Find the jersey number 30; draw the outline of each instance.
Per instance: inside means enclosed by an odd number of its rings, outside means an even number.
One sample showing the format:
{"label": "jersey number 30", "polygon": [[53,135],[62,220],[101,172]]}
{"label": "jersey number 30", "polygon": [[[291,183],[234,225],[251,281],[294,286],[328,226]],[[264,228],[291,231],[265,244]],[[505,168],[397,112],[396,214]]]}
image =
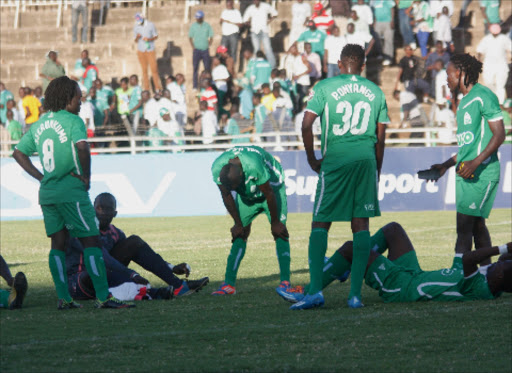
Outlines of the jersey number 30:
{"label": "jersey number 30", "polygon": [[[347,133],[350,130],[351,135],[357,135],[365,133],[368,127],[371,111],[371,107],[369,103],[364,101],[359,101],[352,107],[351,103],[347,101],[342,101],[337,104],[336,111],[337,114],[343,114],[342,118],[343,124],[333,124],[333,131],[334,135],[341,136]],[[364,112],[361,119],[361,112]]]}
{"label": "jersey number 30", "polygon": [[48,172],[52,172],[55,168],[54,153],[54,143],[52,139],[46,139],[43,143],[42,147],[43,159],[43,165],[44,169]]}

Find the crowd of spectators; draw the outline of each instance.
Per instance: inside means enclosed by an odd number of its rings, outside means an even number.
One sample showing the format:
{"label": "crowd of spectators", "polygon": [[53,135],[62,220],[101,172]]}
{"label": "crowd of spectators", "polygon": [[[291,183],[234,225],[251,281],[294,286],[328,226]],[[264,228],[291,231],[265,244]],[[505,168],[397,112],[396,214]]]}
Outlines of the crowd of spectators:
{"label": "crowd of spectators", "polygon": [[[211,54],[214,32],[205,13],[200,9],[194,14],[195,20],[189,27],[188,37],[192,48],[193,92],[186,92],[184,74],[164,77],[158,75],[155,52],[155,41],[158,36],[156,26],[137,12],[133,33],[143,74],[141,86],[137,74],[104,84],[100,78],[100,72],[85,49],[69,75],[79,83],[83,95],[80,114],[88,130],[89,136],[130,135],[149,136],[146,144],[152,152],[161,144],[184,145],[183,136],[200,136],[196,143],[207,144],[229,141],[233,143],[262,142],[276,142],[276,137],[260,135],[270,132],[297,133],[309,93],[317,80],[338,76],[338,58],[344,45],[357,43],[365,48],[367,59],[366,77],[381,86],[380,72],[391,65],[398,65],[394,94],[401,107],[401,127],[422,127],[430,123],[440,126],[440,142],[451,143],[454,125],[454,101],[446,84],[446,66],[455,48],[452,39],[453,0],[354,0],[320,1],[311,5],[301,0],[291,1],[291,27],[287,39],[287,49],[279,54],[273,51],[269,25],[278,15],[276,9],[263,0],[240,1],[240,11],[232,0],[225,0],[225,7],[220,16],[222,39]],[[510,104],[505,89],[509,67],[510,37],[501,32],[498,0],[480,0],[486,35],[478,44],[478,58],[484,61],[483,82],[496,93],[505,111]],[[50,51],[41,72],[42,86],[34,89],[24,87],[19,90],[20,100],[16,103],[12,94],[0,82],[0,120],[14,141],[42,114],[43,93],[50,80],[66,74],[56,51]],[[395,61],[400,38],[396,38],[395,27],[402,39],[403,57]],[[470,1],[466,0],[461,11],[461,23],[465,16]],[[425,113],[424,104],[432,104],[432,118]],[[198,108],[193,116],[187,116],[187,109]],[[97,142],[96,147],[108,146],[110,142]],[[224,141],[223,135],[238,136]],[[148,66],[152,75],[152,85],[148,73]]]}

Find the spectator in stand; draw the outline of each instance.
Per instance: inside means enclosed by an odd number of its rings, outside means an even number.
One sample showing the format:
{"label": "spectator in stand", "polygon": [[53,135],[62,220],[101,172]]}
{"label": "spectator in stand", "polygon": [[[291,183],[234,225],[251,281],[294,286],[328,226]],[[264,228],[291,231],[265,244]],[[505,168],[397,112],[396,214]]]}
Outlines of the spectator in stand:
{"label": "spectator in stand", "polygon": [[[82,64],[82,62],[84,58],[89,58],[89,53],[87,49],[83,49],[81,53],[80,58],[78,58],[75,62],[73,73],[75,77],[80,77],[84,75],[85,69]],[[92,60],[91,63],[93,64]]]}
{"label": "spectator in stand", "polygon": [[115,96],[115,93],[109,85],[103,85],[103,83],[101,79],[97,79],[94,83],[94,85],[96,89],[96,97],[101,106],[107,108],[109,107],[109,100],[110,98]]}
{"label": "spectator in stand", "polygon": [[39,119],[40,113],[40,109],[41,105],[38,99],[34,96],[31,88],[25,86],[24,91],[25,95],[24,96],[22,102],[23,109],[25,114],[25,127],[26,125],[25,131],[28,131],[30,125],[34,123]]}
{"label": "spectator in stand", "polygon": [[434,95],[435,89],[435,84],[437,72],[435,68],[435,62],[439,59],[443,60],[443,65],[446,66],[450,59],[450,55],[445,49],[442,41],[437,41],[435,44],[435,50],[428,55],[425,64],[425,69],[429,77],[426,81],[431,83],[431,95]]}
{"label": "spectator in stand", "polygon": [[84,122],[87,133],[87,137],[93,137],[95,129],[94,116],[94,108],[91,102],[87,101],[87,91],[83,90],[82,91],[81,103],[80,107],[79,116]]}
{"label": "spectator in stand", "polygon": [[[18,121],[14,120],[14,115],[12,110],[7,110],[6,115],[6,128],[9,134],[10,140],[13,141],[19,141],[23,135],[23,130],[21,125]],[[11,147],[12,151],[16,147],[14,143]]]}
{"label": "spectator in stand", "polygon": [[402,36],[404,46],[409,45],[414,49],[416,49],[416,44],[414,41],[414,37],[410,23],[410,18],[411,20],[410,14],[412,7],[413,0],[398,0],[398,6],[399,24],[400,32]]}
{"label": "spectator in stand", "polygon": [[420,47],[422,57],[425,58],[428,53],[428,48],[427,44],[429,39],[430,33],[432,32],[433,20],[430,13],[430,9],[429,4],[427,0],[414,0],[412,11],[411,13],[414,17],[410,24],[413,25],[413,30],[416,34],[417,39]]}
{"label": "spectator in stand", "polygon": [[322,61],[320,57],[316,52],[312,52],[312,47],[310,43],[305,43],[304,46],[305,51],[304,53],[311,67],[311,70],[309,74],[310,78],[310,85],[314,85],[316,81],[320,79],[322,75]]}
{"label": "spectator in stand", "polygon": [[225,65],[222,64],[219,58],[214,57],[212,61],[212,78],[217,89],[219,113],[221,113],[223,107],[226,103],[226,97],[228,90],[228,84],[230,79],[230,75]]}
{"label": "spectator in stand", "polygon": [[223,45],[220,45],[217,49],[217,56],[220,60],[223,65],[225,65],[232,79],[236,77],[235,68],[235,62],[233,58],[229,55],[227,47]]}
{"label": "spectator in stand", "polygon": [[148,66],[150,69],[155,90],[158,91],[162,89],[160,78],[158,73],[158,69],[156,60],[155,41],[158,37],[157,31],[153,23],[145,19],[143,15],[138,12],[135,16],[136,23],[133,30],[134,35],[134,39],[137,44],[137,54],[139,62],[141,66],[143,76],[142,85],[144,90],[149,90],[150,88],[148,70]]}
{"label": "spectator in stand", "polygon": [[395,6],[395,0],[374,0],[373,5],[375,16],[374,30],[380,36],[383,52],[383,66],[388,66],[392,63],[394,52],[394,42],[395,14],[394,8]]}
{"label": "spectator in stand", "polygon": [[177,145],[182,145],[184,141],[180,140],[183,135],[182,131],[173,114],[169,109],[165,107],[161,107],[159,110],[159,115],[157,121],[157,126],[159,130],[160,130],[172,139],[172,144]]}
{"label": "spectator in stand", "polygon": [[454,134],[455,122],[456,122],[454,113],[449,107],[448,102],[442,105],[438,105],[438,113],[436,117],[436,125],[440,128],[437,134],[437,137],[442,144],[446,144],[448,145],[456,141],[456,137]]}
{"label": "spectator in stand", "polygon": [[204,21],[204,12],[200,10],[195,13],[196,22],[191,25],[189,31],[189,40],[193,50],[193,88],[198,89],[198,74],[200,61],[202,61],[205,70],[209,71],[211,67],[211,60],[209,52],[209,46],[211,45],[213,38],[213,30],[209,24]]}
{"label": "spectator in stand", "polygon": [[139,84],[138,77],[136,74],[130,76],[129,81],[130,87],[132,90],[130,97],[129,106],[129,110],[130,120],[132,124],[133,133],[136,134],[143,114],[142,94],[142,89]]}
{"label": "spectator in stand", "polygon": [[[255,93],[253,97],[253,102],[254,110],[253,114],[254,124],[254,134],[261,134],[263,131],[263,124],[268,112],[266,107],[262,103],[262,97],[260,93]],[[256,142],[261,142],[260,137],[256,137]]]}
{"label": "spectator in stand", "polygon": [[447,103],[450,98],[451,98],[451,94],[447,82],[447,75],[444,62],[442,59],[438,59],[434,65],[436,67],[433,69],[437,72],[435,80],[435,102],[438,107],[444,107]]}
{"label": "spectator in stand", "polygon": [[152,126],[156,124],[158,119],[160,116],[159,112],[161,107],[159,103],[161,96],[160,92],[156,92],[152,98],[150,92],[146,90],[142,92],[143,110],[144,119],[148,122],[149,126]]}
{"label": "spectator in stand", "polygon": [[501,27],[497,24],[493,24],[488,27],[490,34],[486,35],[479,43],[477,49],[477,58],[481,61],[483,57],[483,76],[485,85],[491,89],[497,96],[500,104],[503,104],[506,97],[506,92],[505,87],[509,71],[509,55],[511,51],[511,41],[509,37],[501,33]]}
{"label": "spectator in stand", "polygon": [[214,141],[214,137],[216,136],[219,129],[218,124],[217,117],[214,111],[209,109],[207,101],[201,101],[199,105],[200,111],[199,121],[200,125],[200,133],[196,133],[202,135],[202,140],[203,144],[212,144]]}
{"label": "spectator in stand", "polygon": [[251,114],[254,108],[252,103],[253,97],[253,92],[248,78],[243,78],[235,81],[236,84],[235,89],[235,94],[238,96],[240,104],[240,112],[245,119],[251,119]]}
{"label": "spectator in stand", "polygon": [[[394,98],[400,102],[401,110],[401,124],[400,128],[421,127],[425,124],[423,120],[424,115],[422,114],[423,110],[420,105],[415,94],[406,90],[402,91],[395,90],[393,94]],[[409,135],[406,137],[423,137],[423,134],[418,134]]]}
{"label": "spectator in stand", "polygon": [[208,110],[214,112],[216,116],[218,113],[218,98],[216,92],[213,87],[211,79],[201,79],[201,87],[203,90],[200,97],[200,101],[207,101]]}
{"label": "spectator in stand", "polygon": [[234,8],[233,0],[226,0],[226,9],[223,10],[220,17],[220,22],[222,26],[222,35],[221,44],[227,47],[227,51],[232,58],[236,62],[238,50],[238,45],[240,37],[240,28],[242,25],[242,17],[240,11]]}
{"label": "spectator in stand", "polygon": [[250,81],[255,91],[259,90],[262,84],[270,82],[270,78],[272,69],[272,65],[270,63],[265,57],[265,56],[261,50],[256,53],[256,59],[252,67],[252,73],[250,77]]}
{"label": "spectator in stand", "polygon": [[439,20],[443,12],[443,7],[447,6],[448,10],[448,16],[451,17],[454,9],[452,0],[430,0],[430,11],[433,18],[433,37],[434,41],[438,40],[437,34],[439,30]]}
{"label": "spectator in stand", "polygon": [[75,43],[77,42],[77,37],[78,19],[81,14],[82,19],[82,23],[81,42],[83,43],[87,43],[88,21],[88,13],[87,0],[73,0],[71,5],[72,25],[72,42]]}
{"label": "spectator in stand", "polygon": [[[88,101],[90,102],[94,111],[94,115],[95,137],[105,136],[105,126],[107,125],[108,117],[108,103],[104,103],[97,98],[97,90],[94,85],[89,91]],[[105,147],[106,143],[99,142],[95,143],[96,147]]]}
{"label": "spectator in stand", "polygon": [[250,80],[253,70],[253,69],[256,59],[252,50],[246,48],[243,52],[243,58],[245,62],[246,65],[244,71],[245,69],[244,77]]}
{"label": "spectator in stand", "polygon": [[49,51],[46,57],[46,61],[42,68],[40,75],[42,79],[42,84],[43,92],[45,92],[48,85],[50,81],[54,79],[65,75],[65,70],[64,68],[58,59],[58,53],[55,51]]}
{"label": "spectator in stand", "polygon": [[[367,25],[368,25],[368,28],[373,25],[374,21],[372,10],[365,0],[357,0],[356,4],[352,5],[352,11],[355,11],[357,14],[359,19]],[[369,33],[369,28],[368,31]]]}
{"label": "spectator in stand", "polygon": [[436,41],[442,41],[445,46],[449,46],[452,42],[451,22],[450,20],[448,7],[442,7],[442,13],[437,19],[437,24]]}
{"label": "spectator in stand", "polygon": [[82,85],[86,90],[87,93],[92,86],[94,81],[96,81],[99,75],[99,73],[97,67],[91,63],[90,59],[87,57],[82,60],[82,65],[85,69],[83,74],[80,78],[80,82]]}
{"label": "spectator in stand", "polygon": [[289,51],[289,55],[288,57],[290,61],[292,80],[296,83],[297,95],[297,100],[299,104],[303,101],[304,97],[306,97],[308,93],[308,90],[311,84],[309,74],[311,71],[311,67],[306,57],[300,54],[296,45],[292,45]]}
{"label": "spectator in stand", "polygon": [[311,16],[311,20],[313,20],[317,28],[327,34],[331,34],[331,30],[334,25],[334,20],[332,16],[328,14],[321,3],[317,2],[313,7],[314,11],[313,15]]}
{"label": "spectator in stand", "polygon": [[501,24],[501,20],[499,11],[500,5],[500,0],[480,0],[480,7],[484,20],[484,28],[486,36],[490,32],[489,27],[493,24]]}
{"label": "spectator in stand", "polygon": [[[155,121],[155,124],[151,126],[148,130],[146,134],[147,137],[150,137],[150,139],[146,141],[145,146],[150,147],[159,147],[164,145],[164,138],[168,136],[165,133],[159,129],[157,124]],[[147,151],[150,153],[159,153],[164,151],[152,150]],[[149,91],[144,91],[148,92],[149,95]]]}
{"label": "spectator in stand", "polygon": [[355,30],[356,33],[363,34],[370,34],[370,26],[365,19],[361,18],[355,10],[351,10],[351,17],[350,22],[354,24]]}
{"label": "spectator in stand", "polygon": [[335,25],[332,30],[332,34],[327,37],[325,41],[324,57],[323,66],[324,73],[327,73],[327,78],[338,76],[340,72],[338,65],[338,61],[341,55],[341,52],[344,46],[347,44],[345,36],[340,36],[340,31],[339,27]]}
{"label": "spectator in stand", "polygon": [[7,115],[6,117],[7,109],[7,102],[14,99],[14,97],[12,93],[8,90],[6,88],[3,82],[0,82],[0,123],[3,124],[7,123]]}
{"label": "spectator in stand", "polygon": [[187,120],[187,107],[185,95],[185,78],[183,74],[180,73],[176,75],[175,79],[171,79],[168,83],[166,88],[170,91],[171,97],[171,101],[175,103],[176,111],[175,113],[176,119],[182,129],[185,127]]}
{"label": "spectator in stand", "polygon": [[25,91],[25,87],[20,87],[18,92],[19,96],[19,99],[17,103],[17,110],[19,114],[19,118],[18,120],[24,129],[24,131],[26,130],[25,125],[25,119],[26,115],[25,110],[23,106],[23,99],[26,95]]}
{"label": "spectator in stand", "polygon": [[253,0],[253,4],[248,7],[245,12],[243,18],[244,23],[250,26],[251,30],[250,32],[252,44],[255,52],[260,51],[260,44],[263,44],[263,48],[272,69],[277,65],[270,40],[268,25],[278,14],[276,10],[270,5],[260,0]]}
{"label": "spectator in stand", "polygon": [[305,42],[310,43],[312,47],[312,51],[316,53],[323,59],[325,40],[327,38],[327,34],[323,30],[318,29],[314,21],[311,20],[307,22],[308,29],[301,34],[297,40],[297,42]]}
{"label": "spectator in stand", "polygon": [[[263,122],[263,133],[276,132],[294,132],[294,125],[291,116],[291,111],[293,106],[289,98],[282,97],[280,85],[279,83],[275,83],[272,90],[272,94],[274,98],[272,105],[272,109]],[[266,137],[265,141],[270,142],[276,142],[277,138],[274,136],[270,137]],[[286,141],[290,141],[295,140],[295,138],[281,137],[281,140]],[[274,147],[274,150],[279,151],[284,149],[280,146]]]}
{"label": "spectator in stand", "polygon": [[24,118],[21,114],[17,107],[16,103],[14,99],[12,99],[7,101],[6,106],[7,110],[11,110],[13,114],[13,120],[19,122],[23,129],[24,122],[22,122],[22,118]]}
{"label": "spectator in stand", "polygon": [[34,96],[37,98],[41,105],[41,109],[40,107],[41,113],[42,113],[44,109],[42,106],[44,102],[44,98],[43,91],[41,86],[37,86],[34,90]]}
{"label": "spectator in stand", "polygon": [[292,15],[291,28],[289,36],[289,45],[291,46],[299,37],[306,29],[306,23],[311,16],[311,8],[309,4],[304,2],[304,0],[296,0],[292,6]]}
{"label": "spectator in stand", "polygon": [[354,23],[350,22],[347,25],[347,33],[345,34],[346,44],[356,44],[361,46],[365,51],[365,57],[369,54],[373,48],[375,41],[370,33],[360,32],[356,32]]}
{"label": "spectator in stand", "polygon": [[404,47],[405,55],[399,62],[399,71],[395,85],[395,91],[397,91],[400,82],[403,83],[406,90],[414,94],[418,89],[422,91],[425,101],[427,101],[430,90],[430,86],[424,79],[420,78],[421,75],[420,62],[419,58],[415,56],[411,46],[407,45]]}
{"label": "spectator in stand", "polygon": [[[230,109],[230,113],[231,117],[230,117],[224,130],[225,134],[231,136],[235,136],[251,132],[254,128],[251,126],[246,126],[241,128],[239,124],[242,118],[238,112],[239,108],[236,104],[232,104]],[[250,142],[250,137],[243,137],[239,138],[235,138],[231,140],[231,144],[235,144],[248,143]]]}
{"label": "spectator in stand", "polygon": [[131,127],[129,121],[128,117],[130,113],[129,105],[130,103],[130,97],[133,89],[129,85],[129,81],[128,77],[123,77],[120,82],[120,87],[116,89],[115,94],[116,95],[117,111],[123,120],[125,127]]}
{"label": "spectator in stand", "polygon": [[272,93],[270,86],[268,83],[264,83],[261,88],[261,92],[262,96],[261,102],[265,107],[268,113],[272,111],[273,104],[276,98]]}

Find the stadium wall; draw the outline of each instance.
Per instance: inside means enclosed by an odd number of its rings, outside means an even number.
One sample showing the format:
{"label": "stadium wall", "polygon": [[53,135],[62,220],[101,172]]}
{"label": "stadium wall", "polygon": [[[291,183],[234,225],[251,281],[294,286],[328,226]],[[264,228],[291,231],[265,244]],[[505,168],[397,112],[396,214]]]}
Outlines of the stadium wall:
{"label": "stadium wall", "polygon": [[[218,190],[211,177],[210,167],[219,152],[190,152],[178,154],[101,155],[93,156],[92,167],[92,184],[90,194],[93,199],[99,193],[107,191],[115,195],[118,201],[119,216],[130,217],[161,217],[178,216],[221,215],[226,213]],[[443,147],[421,148],[387,148],[379,188],[379,198],[382,211],[455,210],[455,173],[454,168],[436,183],[428,183],[417,178],[416,172],[435,163],[441,163],[457,151],[457,147]],[[41,219],[42,215],[38,202],[38,183],[24,172],[13,160],[2,158],[1,163],[1,220]],[[273,152],[280,159],[285,171],[289,212],[312,212],[318,176],[308,166],[304,151]],[[494,208],[512,208],[512,145],[504,145],[500,148],[501,178]],[[38,158],[31,158],[36,166],[41,167]]]}

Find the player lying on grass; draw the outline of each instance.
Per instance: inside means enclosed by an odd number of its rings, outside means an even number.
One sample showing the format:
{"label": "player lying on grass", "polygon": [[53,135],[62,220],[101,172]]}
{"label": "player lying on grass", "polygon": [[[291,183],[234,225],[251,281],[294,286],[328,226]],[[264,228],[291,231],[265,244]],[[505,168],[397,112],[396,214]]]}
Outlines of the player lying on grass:
{"label": "player lying on grass", "polygon": [[[284,174],[281,164],[270,154],[260,147],[254,146],[239,146],[227,150],[216,159],[212,166],[213,181],[218,185],[225,206],[235,223],[231,229],[232,245],[230,253],[228,257],[224,282],[212,295],[227,295],[236,293],[235,286],[238,269],[245,254],[247,241],[250,234],[252,221],[261,213],[265,213],[271,225],[271,231],[276,243],[276,252],[280,270],[280,284],[278,288],[285,289],[290,287],[290,246],[288,240],[289,235],[286,227],[287,213],[286,187],[284,181]],[[233,190],[237,193],[236,202],[232,194]]]}
{"label": "player lying on grass", "polygon": [[[502,292],[512,292],[512,242],[498,247],[490,247],[462,254],[456,254],[451,267],[435,271],[424,271],[420,268],[414,248],[405,231],[398,223],[390,223],[382,228],[371,238],[372,250],[368,263],[365,279],[367,285],[379,291],[379,296],[386,302],[409,302],[433,300],[438,301],[446,301],[492,299],[499,297]],[[324,265],[322,284],[324,288],[336,279],[340,278],[344,281],[351,266],[353,254],[352,241],[344,243]],[[277,291],[283,298],[293,303],[301,302],[304,297],[304,290],[300,286],[284,291]],[[491,257],[502,254],[496,263],[490,265],[477,267]],[[389,248],[387,259],[382,255]]]}
{"label": "player lying on grass", "polygon": [[[181,280],[175,274],[184,275],[188,278],[190,271],[189,264],[183,263],[173,266],[167,262],[158,254],[139,236],[133,235],[127,238],[124,232],[112,224],[112,220],[117,214],[116,207],[117,203],[115,197],[109,193],[102,193],[95,198],[94,206],[99,223],[101,247],[107,271],[107,278],[110,290],[115,296],[121,299],[163,299],[169,299],[175,296],[182,296],[191,294],[200,290],[209,282],[209,278],[205,277],[198,280]],[[72,239],[68,245],[67,256],[68,279],[70,291],[74,299],[89,299],[94,298],[94,289],[90,278],[83,265],[83,247],[77,239]],[[127,266],[132,261],[164,280],[169,286],[165,288],[150,288],[148,281]]]}
{"label": "player lying on grass", "polygon": [[10,292],[9,290],[0,289],[0,308],[17,309],[22,307],[23,302],[28,286],[26,278],[23,272],[19,272],[13,277],[7,264],[0,254],[0,275],[7,283],[11,288]]}

